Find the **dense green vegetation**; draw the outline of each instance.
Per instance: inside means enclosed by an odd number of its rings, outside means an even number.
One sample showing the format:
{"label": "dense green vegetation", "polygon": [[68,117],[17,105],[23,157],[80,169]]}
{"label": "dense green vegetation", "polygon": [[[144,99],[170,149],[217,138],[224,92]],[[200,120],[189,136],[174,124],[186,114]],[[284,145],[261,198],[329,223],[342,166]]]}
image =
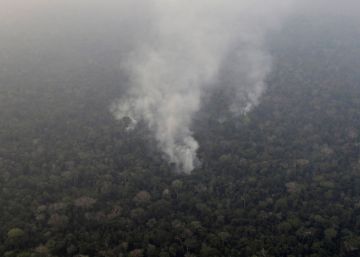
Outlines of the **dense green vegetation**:
{"label": "dense green vegetation", "polygon": [[109,104],[122,92],[118,84],[125,80],[115,71],[94,69],[77,75],[75,71],[60,75],[55,79],[34,73],[3,75],[0,79],[0,254],[5,257],[27,257],[56,256],[148,257],[273,256],[313,256],[360,256],[360,161],[359,157],[360,115],[360,38],[355,27],[335,28],[320,34],[323,24],[311,29],[308,22],[295,28],[292,24],[273,49],[274,69],[268,82],[269,88],[258,107],[246,116],[235,119],[227,115],[223,107],[227,100],[223,92],[219,92],[197,117],[194,126],[201,148],[199,152],[203,165],[189,176],[174,173],[155,148],[147,129],[141,126],[132,132],[126,131],[126,120],[116,122],[109,111]]}

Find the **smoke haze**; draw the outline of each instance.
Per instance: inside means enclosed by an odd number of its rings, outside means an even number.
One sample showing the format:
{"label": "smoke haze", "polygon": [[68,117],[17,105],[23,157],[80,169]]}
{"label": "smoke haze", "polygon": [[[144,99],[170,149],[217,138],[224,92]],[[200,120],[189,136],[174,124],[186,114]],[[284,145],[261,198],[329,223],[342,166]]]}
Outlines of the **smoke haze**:
{"label": "smoke haze", "polygon": [[189,174],[199,162],[196,153],[199,146],[192,132],[193,117],[201,107],[204,94],[214,89],[223,89],[231,92],[232,99],[228,104],[229,109],[235,116],[246,113],[259,103],[260,98],[266,88],[266,78],[270,71],[272,62],[265,39],[268,33],[279,28],[288,15],[295,11],[321,16],[328,15],[340,16],[345,15],[358,19],[359,3],[353,0],[344,1],[340,4],[323,0],[310,1],[272,0],[195,0],[153,0],[85,1],[5,0],[0,11],[0,32],[2,37],[0,44],[0,61],[1,69],[17,77],[36,72],[42,76],[55,71],[60,77],[84,66],[95,63],[99,68],[110,59],[129,77],[127,92],[111,107],[115,117],[119,119],[129,116],[133,121],[133,125],[140,121],[144,121],[153,133],[166,159],[180,170]]}

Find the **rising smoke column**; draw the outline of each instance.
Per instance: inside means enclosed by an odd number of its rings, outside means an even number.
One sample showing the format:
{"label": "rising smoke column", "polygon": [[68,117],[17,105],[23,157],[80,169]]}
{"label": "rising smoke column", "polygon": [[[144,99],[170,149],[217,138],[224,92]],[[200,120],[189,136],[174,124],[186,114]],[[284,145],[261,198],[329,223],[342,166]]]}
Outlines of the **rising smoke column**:
{"label": "rising smoke column", "polygon": [[[174,163],[178,169],[189,174],[195,167],[198,162],[196,152],[199,146],[192,134],[191,125],[193,116],[201,108],[201,99],[204,92],[214,86],[234,89],[235,100],[228,106],[234,114],[240,114],[248,111],[257,104],[265,86],[264,80],[271,69],[271,61],[264,47],[264,38],[267,32],[277,27],[289,8],[289,0],[148,0],[144,1],[149,9],[147,18],[148,22],[143,24],[147,33],[145,37],[133,37],[133,47],[125,57],[122,66],[130,78],[130,85],[127,94],[113,106],[113,112],[117,118],[130,117],[135,125],[140,120],[145,122],[154,134],[160,148],[169,162]],[[134,19],[134,23],[138,24],[140,20]]]}

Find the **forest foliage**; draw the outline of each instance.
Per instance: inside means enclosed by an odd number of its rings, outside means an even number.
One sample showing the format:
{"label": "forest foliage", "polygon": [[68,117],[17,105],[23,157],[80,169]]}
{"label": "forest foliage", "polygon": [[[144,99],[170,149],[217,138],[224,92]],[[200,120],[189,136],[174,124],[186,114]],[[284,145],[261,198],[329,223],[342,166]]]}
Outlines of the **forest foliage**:
{"label": "forest foliage", "polygon": [[360,117],[360,41],[351,28],[335,29],[325,37],[318,33],[321,27],[311,29],[308,22],[295,29],[284,30],[282,38],[273,49],[274,69],[268,80],[269,87],[259,106],[247,115],[235,119],[228,115],[224,107],[227,100],[225,92],[217,92],[194,121],[195,136],[201,146],[199,153],[202,165],[190,175],[183,175],[173,172],[173,167],[165,162],[145,126],[140,126],[133,131],[126,130],[126,120],[116,121],[109,111],[109,105],[121,92],[120,82],[125,80],[114,70],[94,70],[70,77],[66,74],[55,81],[34,75],[1,76],[0,84],[0,255],[6,257],[74,256],[128,257],[188,257],[243,256],[262,257],[329,256],[360,256],[360,161],[359,157]]}

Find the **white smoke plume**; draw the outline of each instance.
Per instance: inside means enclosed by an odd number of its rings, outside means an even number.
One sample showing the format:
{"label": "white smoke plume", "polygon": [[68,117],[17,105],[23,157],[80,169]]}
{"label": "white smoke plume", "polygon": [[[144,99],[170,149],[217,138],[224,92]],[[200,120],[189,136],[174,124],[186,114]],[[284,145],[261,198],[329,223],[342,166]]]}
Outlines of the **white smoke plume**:
{"label": "white smoke plume", "polygon": [[[136,15],[128,20],[129,31],[140,24],[145,35],[129,35],[132,47],[125,57],[122,66],[130,78],[130,85],[127,94],[113,106],[113,112],[117,118],[129,117],[135,122],[143,120],[154,134],[161,149],[170,163],[174,163],[181,172],[189,173],[195,168],[198,162],[196,153],[199,146],[192,133],[191,127],[194,114],[200,109],[202,96],[205,91],[213,87],[226,87],[234,90],[235,99],[228,107],[236,114],[246,113],[257,104],[261,95],[265,89],[265,79],[271,69],[271,59],[264,45],[264,39],[267,33],[277,28],[292,6],[290,0],[149,0],[142,0],[148,11],[142,11],[143,19]],[[133,9],[127,9],[128,13],[137,12]],[[125,3],[131,0],[119,0]]]}

